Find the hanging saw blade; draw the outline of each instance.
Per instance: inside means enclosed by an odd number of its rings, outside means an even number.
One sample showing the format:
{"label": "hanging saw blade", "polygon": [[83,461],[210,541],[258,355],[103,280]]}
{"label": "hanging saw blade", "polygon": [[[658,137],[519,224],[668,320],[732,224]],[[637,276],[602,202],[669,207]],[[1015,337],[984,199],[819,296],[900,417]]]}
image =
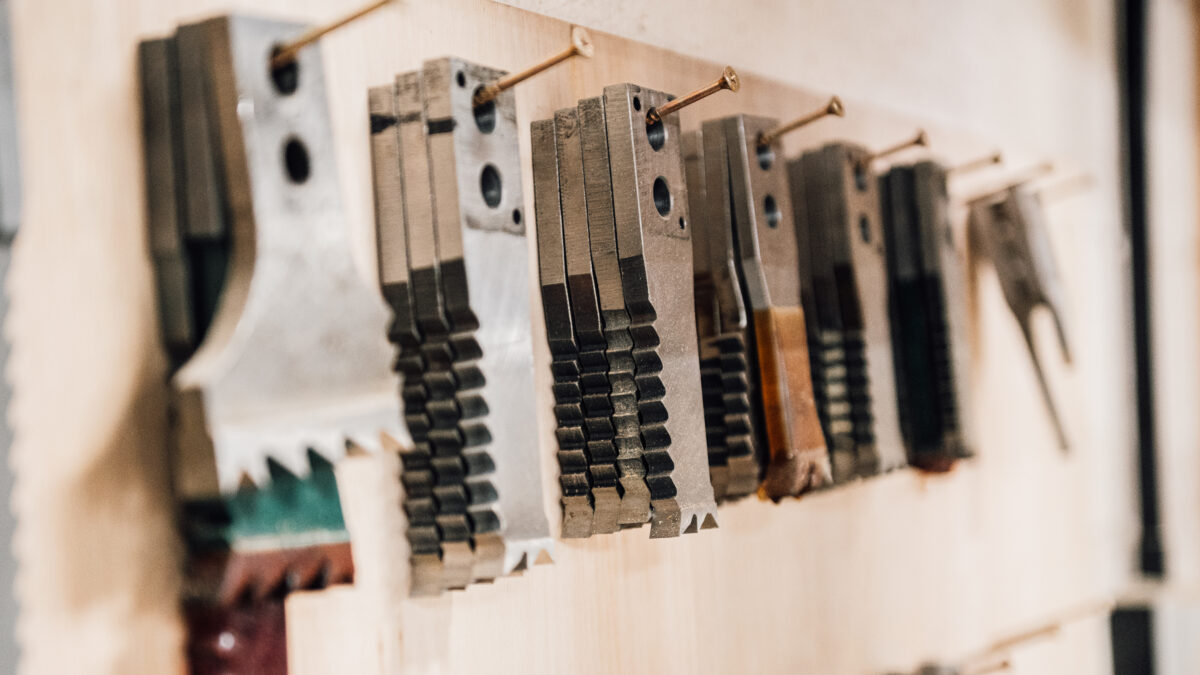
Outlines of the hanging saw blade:
{"label": "hanging saw blade", "polygon": [[[460,388],[455,400],[465,419],[479,397],[489,444],[465,445],[462,452],[476,561],[475,579],[488,579],[525,568],[554,550],[543,503],[541,474],[528,288],[528,254],[514,93],[508,89],[481,106],[473,105],[473,93],[506,73],[458,59],[445,58],[426,62],[423,69],[427,139],[435,191],[439,263],[448,316],[475,317],[473,339],[481,351],[477,365],[481,380],[478,394]],[[461,259],[449,258],[461,249]]]}
{"label": "hanging saw blade", "polygon": [[798,246],[798,268],[800,273],[802,306],[806,313],[811,374],[814,385],[814,395],[830,455],[832,480],[838,484],[853,477],[856,473],[854,426],[847,379],[846,353],[842,337],[843,331],[826,224],[826,201],[819,196],[828,191],[826,175],[818,169],[811,153],[788,162],[794,222]]}
{"label": "hanging saw blade", "polygon": [[709,463],[709,471],[715,499],[720,503],[727,497],[729,489],[729,471],[720,354],[716,341],[720,324],[718,304],[711,261],[711,243],[705,174],[703,139],[700,130],[685,134],[682,141],[685,176],[688,188],[688,208],[692,222],[693,288],[701,381],[701,389]]}
{"label": "hanging saw blade", "polygon": [[1071,356],[1065,322],[1065,294],[1046,232],[1043,209],[1037,192],[1027,184],[1020,184],[974,200],[969,206],[969,228],[972,241],[977,243],[995,266],[1005,298],[1020,327],[1030,353],[1036,376],[1060,446],[1065,451],[1070,445],[1034,344],[1031,314],[1042,305],[1049,311],[1055,324],[1058,340],[1065,361],[1070,364]]}
{"label": "hanging saw blade", "polygon": [[930,160],[907,166],[893,167],[880,181],[889,270],[889,293],[900,417],[911,464],[926,470],[945,471],[958,459],[970,455],[970,401],[966,378],[969,365],[963,260],[956,249],[949,219],[945,168]]}
{"label": "hanging saw blade", "polygon": [[[429,434],[431,423],[425,407],[429,397],[424,378],[426,362],[421,349],[423,338],[417,323],[409,254],[410,245],[406,209],[412,208],[414,217],[431,211],[429,192],[416,185],[412,200],[405,200],[406,169],[423,175],[428,184],[427,163],[409,159],[401,151],[401,133],[409,133],[412,144],[421,145],[423,137],[418,112],[416,129],[411,123],[401,124],[401,82],[392,85],[373,88],[368,91],[376,219],[377,260],[381,291],[392,312],[388,339],[399,348],[393,367],[400,376],[405,425],[411,434],[411,444],[401,445],[401,481],[404,486],[403,506],[406,518],[406,537],[410,546],[411,592],[415,595],[431,595],[441,592],[443,584],[440,537],[436,520],[437,506],[433,491],[435,483]],[[421,103],[417,95],[406,98],[411,108]],[[419,78],[414,76],[404,83],[419,88]]]}
{"label": "hanging saw blade", "polygon": [[597,280],[591,249],[583,157],[582,135],[577,109],[558,110],[554,116],[557,152],[559,157],[559,180],[563,219],[566,272],[576,339],[579,346],[580,380],[589,474],[594,508],[593,534],[616,532],[620,523],[621,496],[615,439],[608,345],[603,329]]}
{"label": "hanging saw blade", "polygon": [[808,352],[806,320],[801,308],[798,251],[785,165],[775,155],[783,150],[779,144],[759,146],[759,136],[777,125],[776,120],[740,115],[704,123],[706,134],[723,134],[729,181],[721,199],[728,200],[746,303],[754,311],[753,335],[758,361],[765,429],[770,452],[762,492],[772,498],[794,496],[831,482],[828,452],[815,403]]}
{"label": "hanging saw blade", "polygon": [[657,390],[657,380],[640,379],[641,374],[657,372],[661,367],[655,354],[645,354],[642,364],[637,362],[629,309],[626,305],[618,256],[612,173],[610,162],[604,102],[602,96],[580,100],[577,109],[582,150],[583,179],[590,253],[600,314],[609,388],[610,416],[621,495],[619,525],[626,527],[637,527],[651,520],[651,495],[647,480],[647,462],[643,440],[642,420],[653,419],[650,415],[642,416],[641,410],[656,410],[662,394]]}
{"label": "hanging saw blade", "polygon": [[[705,301],[697,293],[698,333],[701,357],[701,382],[710,453],[710,473],[716,499],[736,499],[757,492],[766,459],[767,447],[762,435],[762,409],[757,380],[758,367],[749,332],[750,323],[742,293],[732,228],[730,204],[718,196],[727,193],[728,173],[723,134],[705,135],[701,129],[685,135],[684,142],[695,266],[702,271],[694,274],[697,289],[703,284],[708,289]],[[706,307],[710,315],[703,323],[699,317]]]}
{"label": "hanging saw blade", "polygon": [[[678,119],[673,115],[648,125],[645,111],[667,103],[667,94],[629,84],[606,86],[603,97],[618,252],[626,308],[630,314],[646,475],[651,498],[651,537],[672,536],[717,526],[715,504],[708,469],[692,292],[691,245]],[[649,401],[641,392],[649,392],[662,399]]]}
{"label": "hanging saw blade", "polygon": [[538,239],[539,277],[547,339],[551,356],[552,389],[555,403],[557,454],[562,511],[562,537],[567,538],[586,538],[592,534],[594,512],[588,468],[587,437],[584,427],[583,400],[580,378],[579,351],[576,340],[567,280],[562,206],[559,177],[560,170],[556,142],[556,125],[554,119],[534,121],[531,125],[531,147],[536,226]]}
{"label": "hanging saw blade", "polygon": [[[461,311],[462,299],[458,297],[460,312],[449,313],[441,279],[447,268],[441,265],[444,244],[446,260],[458,266],[450,272],[453,284],[461,279],[461,234],[452,231],[444,243],[439,236],[433,169],[428,151],[423,72],[413,71],[396,77],[396,106],[400,131],[401,173],[403,177],[408,258],[415,319],[421,342],[419,348],[424,369],[420,380],[428,429],[423,432],[410,425],[415,451],[428,457],[404,467],[406,489],[412,494],[419,478],[429,481],[419,494],[427,491],[432,500],[419,503],[429,509],[437,533],[439,562],[413,553],[413,594],[423,594],[464,588],[473,580],[476,561],[473,551],[462,453],[466,445],[480,446],[488,442],[487,429],[480,422],[484,404],[480,397],[471,399],[475,405],[465,412],[458,406],[459,391],[477,392],[483,382],[476,363],[481,350],[473,338],[475,316]],[[413,515],[409,513],[409,532],[413,533]]]}
{"label": "hanging saw blade", "polygon": [[888,314],[885,245],[880,223],[877,184],[866,162],[868,153],[860,147],[837,142],[804,155],[805,197],[810,204],[808,225],[811,233],[824,248],[820,262],[814,247],[813,258],[819,306],[832,301],[835,306],[817,310],[826,312],[831,326],[838,325],[842,335],[855,450],[853,466],[845,466],[839,480],[852,476],[866,476],[904,466],[906,459],[896,403],[895,374],[892,361],[890,320]]}
{"label": "hanging saw blade", "polygon": [[[199,57],[178,43],[180,68],[186,62],[205,62],[210,70],[203,109],[210,113],[211,146],[196,150],[211,152],[233,246],[219,307],[198,350],[173,377],[180,425],[176,438],[177,490],[181,500],[235,490],[243,473],[260,483],[269,482],[268,457],[302,475],[309,470],[307,454],[311,448],[332,461],[344,454],[346,439],[357,439],[363,447],[377,447],[378,433],[396,429],[399,411],[383,328],[386,323],[384,307],[355,269],[343,220],[319,50],[304,51],[296,65],[306,73],[292,90],[279,85],[265,66],[275,45],[299,33],[300,26],[244,17],[221,17],[185,28]],[[185,169],[185,193],[195,189]],[[189,218],[185,232],[197,231]]]}

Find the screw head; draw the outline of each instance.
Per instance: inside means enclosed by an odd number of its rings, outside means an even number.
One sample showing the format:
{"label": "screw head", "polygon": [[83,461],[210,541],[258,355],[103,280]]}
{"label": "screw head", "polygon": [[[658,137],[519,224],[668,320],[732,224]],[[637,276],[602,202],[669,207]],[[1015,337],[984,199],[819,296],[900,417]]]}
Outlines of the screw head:
{"label": "screw head", "polygon": [[587,58],[591,58],[594,53],[594,46],[590,37],[587,31],[581,27],[576,26],[572,28],[571,35],[572,44],[577,55]]}
{"label": "screw head", "polygon": [[737,92],[740,88],[740,80],[735,70],[730,66],[725,66],[722,76],[722,88],[727,89],[733,92]]}

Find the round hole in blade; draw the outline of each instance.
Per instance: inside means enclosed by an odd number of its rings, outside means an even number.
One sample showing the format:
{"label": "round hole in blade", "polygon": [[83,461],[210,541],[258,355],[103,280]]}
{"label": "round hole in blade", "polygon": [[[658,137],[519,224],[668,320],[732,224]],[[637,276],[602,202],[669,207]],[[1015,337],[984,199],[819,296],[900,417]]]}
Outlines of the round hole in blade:
{"label": "round hole in blade", "polygon": [[773,196],[768,194],[764,199],[764,211],[768,227],[772,229],[778,228],[781,220],[781,213]]}
{"label": "round hole in blade", "polygon": [[502,198],[502,180],[499,171],[491,164],[486,164],[483,168],[480,179],[480,187],[483,198],[488,207],[494,209],[498,207]]}
{"label": "round hole in blade", "polygon": [[670,213],[672,206],[672,196],[668,185],[664,177],[660,176],[654,180],[652,191],[654,203],[657,210],[661,216],[666,217]]}
{"label": "round hole in blade", "polygon": [[282,65],[273,68],[270,64],[276,54],[280,51],[280,47],[275,47],[272,51],[272,59],[268,59],[268,65],[270,72],[271,79],[277,91],[283,95],[289,95],[297,90],[299,81],[299,66],[298,61],[294,59]]}
{"label": "round hole in blade", "polygon": [[757,157],[759,165],[763,170],[768,170],[773,164],[775,157],[774,152],[770,145],[761,145],[757,147]]}
{"label": "round hole in blade", "polygon": [[870,222],[867,216],[864,214],[859,217],[859,226],[860,236],[863,242],[869,243],[871,239]]}
{"label": "round hole in blade", "polygon": [[664,123],[661,119],[651,124],[650,122],[646,126],[646,133],[647,139],[651,147],[656,151],[661,150],[664,146],[667,139],[667,131]]}
{"label": "round hole in blade", "polygon": [[861,163],[856,163],[854,169],[854,176],[856,188],[861,192],[865,192],[868,187],[868,167]]}
{"label": "round hole in blade", "polygon": [[285,143],[283,156],[285,168],[290,179],[297,184],[302,184],[309,178],[311,171],[311,166],[308,151],[303,142],[293,136]]}
{"label": "round hole in blade", "polygon": [[[478,129],[485,134],[490,133],[495,129],[496,121],[496,110],[495,99],[474,107],[473,112],[475,121]],[[477,94],[484,88],[481,86],[477,88],[475,93]]]}

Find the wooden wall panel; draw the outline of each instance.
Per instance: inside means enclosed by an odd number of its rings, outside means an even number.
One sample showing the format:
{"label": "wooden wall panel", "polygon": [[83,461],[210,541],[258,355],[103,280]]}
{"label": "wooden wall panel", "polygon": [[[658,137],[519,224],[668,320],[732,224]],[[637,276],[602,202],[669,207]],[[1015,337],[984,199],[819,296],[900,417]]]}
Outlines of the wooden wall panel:
{"label": "wooden wall panel", "polygon": [[[1074,63],[1082,79],[1061,85],[1097,105],[1096,116],[1064,124],[1062,110],[1046,113],[1051,131],[1032,136],[967,134],[935,109],[898,113],[850,94],[847,119],[822,123],[788,139],[791,152],[840,136],[882,146],[927,124],[938,155],[957,161],[1002,145],[1014,167],[1052,156],[1098,177],[1095,192],[1051,207],[1052,236],[1069,292],[1079,356],[1072,371],[1055,365],[1053,341],[1041,341],[1076,448],[1068,457],[1057,452],[1017,327],[1008,314],[990,268],[982,270],[973,307],[977,404],[985,440],[978,459],[941,478],[901,472],[777,506],[750,501],[721,509],[721,529],[670,541],[649,541],[644,530],[559,545],[557,564],[436,600],[392,602],[401,581],[385,482],[390,458],[364,459],[341,469],[345,500],[359,558],[359,587],[293,596],[288,607],[293,672],[462,672],[859,673],[914,666],[925,657],[969,654],[1001,636],[1107,595],[1125,564],[1112,534],[1122,503],[1126,438],[1119,405],[1129,374],[1117,365],[1122,301],[1109,295],[1120,254],[1114,219],[1113,136],[1101,127],[1112,112],[1110,65],[1095,46],[1095,11],[1077,35],[1068,22],[1037,25],[1048,45],[1040,54]],[[16,403],[20,579],[27,672],[171,672],[179,666],[180,631],[174,611],[178,547],[171,535],[163,460],[163,360],[156,343],[153,291],[146,247],[134,49],[138,39],[229,8],[316,20],[338,15],[354,1],[18,0],[14,9],[28,206],[13,277]],[[448,54],[513,69],[563,47],[568,24],[483,0],[407,1],[323,42],[342,180],[365,271],[372,239],[364,90],[428,58]],[[595,32],[597,57],[552,71],[517,90],[523,149],[528,149],[528,123],[618,80],[679,92],[716,77],[718,64]],[[806,89],[803,68],[785,82],[765,79],[735,60],[744,80],[741,94],[716,97],[683,113],[686,128],[706,117],[741,111],[787,117],[823,101],[829,91]],[[1105,672],[1105,622],[1087,619],[1014,656],[1018,672]],[[1026,112],[1021,96],[1057,86],[1029,71],[1029,83],[996,79],[1014,108]],[[817,36],[821,24],[772,27],[769,3],[744,8],[777,40],[786,28]],[[548,385],[542,428],[548,487],[553,467]],[[886,71],[887,43],[862,51],[863,67]],[[764,53],[755,31],[738,30],[727,37],[745,44],[748,57]],[[954,28],[990,35],[958,14],[960,26],[928,26],[931,41]],[[538,327],[538,375],[546,382],[548,355]],[[1072,140],[1054,147],[1039,142],[1057,132]],[[529,159],[524,157],[527,210],[531,208]],[[839,30],[848,15],[831,10],[830,25]]]}

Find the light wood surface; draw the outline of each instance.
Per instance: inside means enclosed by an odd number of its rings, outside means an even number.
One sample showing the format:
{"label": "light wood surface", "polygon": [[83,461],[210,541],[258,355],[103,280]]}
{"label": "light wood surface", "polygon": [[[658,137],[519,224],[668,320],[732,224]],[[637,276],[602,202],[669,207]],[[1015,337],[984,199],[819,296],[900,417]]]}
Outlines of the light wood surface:
{"label": "light wood surface", "polygon": [[[287,601],[292,672],[449,672],[864,673],[913,667],[924,658],[964,656],[996,639],[1112,593],[1128,566],[1128,370],[1122,367],[1124,322],[1116,198],[1113,71],[1101,26],[1110,18],[1107,4],[1072,18],[1035,12],[1036,57],[1014,52],[1015,67],[976,73],[948,66],[940,50],[919,45],[944,38],[956,45],[1021,23],[1011,14],[1038,4],[1025,1],[987,10],[1008,22],[986,27],[948,8],[949,22],[891,42],[856,38],[856,58],[904,115],[873,103],[861,78],[845,94],[847,118],[817,124],[786,139],[789,152],[843,136],[876,148],[927,126],[937,155],[959,161],[1001,147],[1015,168],[1049,157],[1097,176],[1089,194],[1047,207],[1067,289],[1078,357],[1072,371],[1059,364],[1049,322],[1038,322],[1039,344],[1074,445],[1070,456],[1057,451],[1024,346],[989,267],[981,268],[972,306],[976,411],[983,440],[978,459],[938,478],[905,471],[779,505],[750,500],[721,509],[721,529],[668,541],[649,541],[645,530],[558,544],[557,563],[436,600],[401,601],[395,514],[392,458],[361,458],[339,469],[359,570],[358,587],[294,595]],[[175,610],[179,548],[171,531],[164,458],[163,359],[157,345],[152,278],[146,249],[135,57],[137,39],[170,31],[176,23],[234,9],[317,21],[338,16],[354,1],[16,0],[14,10],[28,208],[12,276],[16,447],[19,577],[26,672],[164,673],[179,670],[181,632]],[[366,129],[366,88],[447,53],[506,69],[518,69],[567,45],[567,23],[481,0],[407,1],[322,41],[344,191],[364,270],[370,269],[371,194]],[[680,45],[692,25],[733,25],[714,56],[741,44],[742,93],[716,96],[682,112],[685,129],[707,117],[743,112],[787,118],[824,102],[830,91],[802,87],[854,69],[853,63],[767,62],[771,42],[782,60],[796,56],[791,40],[828,41],[856,21],[884,24],[860,9],[809,11],[815,22],[771,25],[775,2],[747,7],[731,19],[710,1],[696,7],[672,0],[680,24],[665,26],[659,44]],[[528,150],[528,124],[620,80],[681,93],[715,78],[721,65],[673,52],[594,32],[596,58],[559,67],[517,88],[523,152]],[[1107,672],[1106,622],[1091,617],[1013,653],[1015,673]],[[547,351],[537,315],[535,325],[547,486],[554,485]],[[988,78],[996,111],[958,102],[961,119],[929,103],[933,88],[949,100],[979,89],[973,78]],[[654,35],[653,8],[627,17],[627,32]],[[917,3],[916,18],[888,30],[917,29],[933,3]],[[528,154],[523,159],[526,212],[532,213]],[[1008,112],[1024,121],[1001,130],[992,123]],[[1043,130],[1027,107],[1041,94]],[[1092,116],[1065,109],[1067,100],[1091,106]],[[910,83],[912,100],[901,100],[898,80]],[[944,79],[922,81],[920,63]]]}

